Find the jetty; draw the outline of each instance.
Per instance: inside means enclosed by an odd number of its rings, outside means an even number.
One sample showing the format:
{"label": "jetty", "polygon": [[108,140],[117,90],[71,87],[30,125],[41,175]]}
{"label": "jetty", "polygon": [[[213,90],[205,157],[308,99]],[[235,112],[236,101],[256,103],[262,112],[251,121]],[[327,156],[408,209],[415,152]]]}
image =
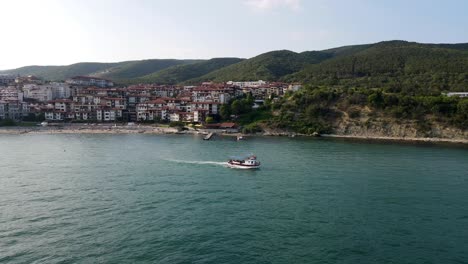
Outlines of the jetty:
{"label": "jetty", "polygon": [[213,137],[214,133],[212,132],[211,132],[202,139],[204,140],[209,140]]}

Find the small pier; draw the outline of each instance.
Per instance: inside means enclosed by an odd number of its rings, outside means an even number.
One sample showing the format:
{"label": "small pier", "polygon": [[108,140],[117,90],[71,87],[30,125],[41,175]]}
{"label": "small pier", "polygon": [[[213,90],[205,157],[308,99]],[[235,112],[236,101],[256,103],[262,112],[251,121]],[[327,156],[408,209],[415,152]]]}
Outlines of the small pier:
{"label": "small pier", "polygon": [[203,138],[203,140],[209,140],[213,137],[214,133],[212,132],[210,133]]}

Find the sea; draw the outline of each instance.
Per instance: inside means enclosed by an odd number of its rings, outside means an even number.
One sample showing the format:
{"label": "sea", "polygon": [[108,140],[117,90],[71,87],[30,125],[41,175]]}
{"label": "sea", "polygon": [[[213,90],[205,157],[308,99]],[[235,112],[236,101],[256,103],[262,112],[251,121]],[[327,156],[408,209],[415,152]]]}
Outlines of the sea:
{"label": "sea", "polygon": [[[251,137],[239,142],[233,137],[216,137],[205,142],[200,135],[182,135],[24,134],[20,135],[0,135],[0,263],[468,263],[468,148],[455,145],[392,143],[317,138]],[[229,157],[254,153],[262,164],[260,170],[238,170],[225,167]]]}

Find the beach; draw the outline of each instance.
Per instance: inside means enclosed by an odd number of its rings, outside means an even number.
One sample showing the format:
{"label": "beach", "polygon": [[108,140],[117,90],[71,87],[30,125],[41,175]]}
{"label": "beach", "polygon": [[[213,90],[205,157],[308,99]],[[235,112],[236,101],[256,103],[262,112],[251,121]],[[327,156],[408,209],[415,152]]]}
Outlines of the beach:
{"label": "beach", "polygon": [[0,128],[0,134],[136,134],[140,133],[153,134],[174,134],[180,131],[176,128],[160,126],[140,125],[128,126],[124,125],[90,124],[69,124],[65,125],[59,125],[40,127],[41,126],[33,127],[4,127]]}

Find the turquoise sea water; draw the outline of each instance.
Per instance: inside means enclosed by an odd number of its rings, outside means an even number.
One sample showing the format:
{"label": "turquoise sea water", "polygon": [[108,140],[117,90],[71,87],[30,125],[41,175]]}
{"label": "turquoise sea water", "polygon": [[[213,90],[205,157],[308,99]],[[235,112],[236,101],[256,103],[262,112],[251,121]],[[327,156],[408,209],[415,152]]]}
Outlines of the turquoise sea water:
{"label": "turquoise sea water", "polygon": [[[0,135],[0,263],[310,263],[468,263],[468,149],[455,147],[372,143],[322,139],[252,138],[239,143],[230,138],[218,138],[207,142],[196,136],[126,135]],[[226,168],[222,164],[230,155],[255,152],[264,167],[257,171],[245,171]]]}

